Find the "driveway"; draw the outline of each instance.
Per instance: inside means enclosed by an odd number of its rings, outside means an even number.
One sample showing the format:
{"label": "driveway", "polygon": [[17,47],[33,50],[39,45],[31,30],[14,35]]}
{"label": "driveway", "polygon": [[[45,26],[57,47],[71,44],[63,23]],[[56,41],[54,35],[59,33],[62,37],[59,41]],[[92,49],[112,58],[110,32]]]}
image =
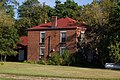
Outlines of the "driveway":
{"label": "driveway", "polygon": [[41,77],[29,76],[21,76],[8,74],[0,74],[0,77],[3,78],[10,78],[18,80],[86,80],[84,79],[77,79],[63,78],[54,78],[50,77],[52,78],[45,77]]}

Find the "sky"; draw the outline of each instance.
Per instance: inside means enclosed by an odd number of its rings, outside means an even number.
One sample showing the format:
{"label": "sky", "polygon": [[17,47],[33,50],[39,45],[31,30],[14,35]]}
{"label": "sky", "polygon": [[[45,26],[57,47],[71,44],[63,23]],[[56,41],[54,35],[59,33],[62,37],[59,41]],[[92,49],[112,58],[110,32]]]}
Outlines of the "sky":
{"label": "sky", "polygon": [[[53,7],[55,6],[55,0],[40,0],[38,1],[42,4],[44,1],[45,3],[45,4],[50,6]],[[92,2],[94,0],[73,0],[79,5],[85,5]],[[20,4],[21,6],[22,2],[27,1],[25,0],[17,0]],[[16,10],[15,12],[15,18],[17,18],[18,17],[17,12]],[[62,3],[66,1],[67,0],[60,0]]]}
{"label": "sky", "polygon": [[[42,4],[44,1],[45,3],[45,4],[50,6],[53,7],[55,6],[55,0],[40,0],[38,1]],[[92,2],[94,0],[73,0],[77,3],[79,4],[77,5],[85,5]],[[24,0],[17,0],[20,4],[21,6],[22,2],[26,1]],[[61,2],[65,2],[67,0],[60,0]]]}

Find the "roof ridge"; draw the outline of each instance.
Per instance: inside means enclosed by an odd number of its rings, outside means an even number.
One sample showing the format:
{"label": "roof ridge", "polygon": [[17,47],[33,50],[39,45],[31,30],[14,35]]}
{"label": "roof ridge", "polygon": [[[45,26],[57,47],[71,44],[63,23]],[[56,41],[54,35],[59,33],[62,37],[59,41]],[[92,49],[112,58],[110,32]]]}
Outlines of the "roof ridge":
{"label": "roof ridge", "polygon": [[[61,18],[57,19],[57,24],[56,28],[66,28],[64,27],[69,28],[70,27],[71,29],[71,26],[75,27],[74,24],[79,21],[73,19],[69,17],[64,17],[66,18]],[[34,29],[49,29],[52,25],[52,20],[51,22],[43,23],[37,26],[32,27],[27,30]]]}
{"label": "roof ridge", "polygon": [[70,21],[72,21],[77,22],[77,21],[69,17],[65,17]]}

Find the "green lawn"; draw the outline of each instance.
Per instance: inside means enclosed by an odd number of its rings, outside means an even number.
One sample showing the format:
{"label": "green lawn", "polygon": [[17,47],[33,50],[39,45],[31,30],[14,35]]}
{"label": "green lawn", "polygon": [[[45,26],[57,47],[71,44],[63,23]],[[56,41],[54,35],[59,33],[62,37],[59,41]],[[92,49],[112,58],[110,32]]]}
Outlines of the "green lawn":
{"label": "green lawn", "polygon": [[35,76],[39,77],[37,76],[44,77],[57,77],[61,78],[59,77],[66,78],[74,78],[85,79],[83,78],[88,79],[102,79],[100,78],[105,79],[120,79],[120,71],[114,70],[97,69],[86,68],[76,67],[60,66],[47,65],[33,64],[23,63],[9,62],[5,62],[4,65],[0,65],[0,74],[14,74],[20,76],[18,75],[29,76]]}
{"label": "green lawn", "polygon": [[16,79],[8,78],[0,78],[0,80],[14,80]]}

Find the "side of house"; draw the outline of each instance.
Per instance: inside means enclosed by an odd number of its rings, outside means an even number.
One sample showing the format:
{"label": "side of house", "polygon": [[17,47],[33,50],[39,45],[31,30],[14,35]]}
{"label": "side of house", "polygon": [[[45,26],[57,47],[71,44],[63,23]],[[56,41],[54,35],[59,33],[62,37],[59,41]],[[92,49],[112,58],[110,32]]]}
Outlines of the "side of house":
{"label": "side of house", "polygon": [[51,54],[56,53],[60,53],[60,55],[62,54],[65,49],[69,50],[70,52],[75,53],[76,51],[77,46],[76,42],[76,38],[75,33],[76,35],[76,30],[45,30],[41,31],[29,31],[28,34],[28,40],[29,44],[28,45],[28,60],[38,60],[42,57],[47,58],[49,56],[51,56]]}

